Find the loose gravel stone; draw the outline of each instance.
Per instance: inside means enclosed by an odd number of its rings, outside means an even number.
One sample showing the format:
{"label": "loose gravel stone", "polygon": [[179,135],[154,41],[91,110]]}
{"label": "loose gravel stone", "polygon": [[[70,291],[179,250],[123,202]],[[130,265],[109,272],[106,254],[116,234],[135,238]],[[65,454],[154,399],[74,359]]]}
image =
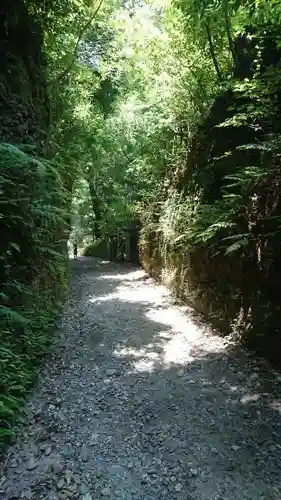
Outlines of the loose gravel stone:
{"label": "loose gravel stone", "polygon": [[80,488],[81,494],[85,494],[89,493],[89,487],[88,485],[83,483],[84,484],[81,484]]}
{"label": "loose gravel stone", "polygon": [[[38,464],[33,458],[28,464],[27,466],[27,470],[29,471],[33,471],[35,468],[36,470],[36,468]],[[18,466],[17,465],[16,466],[13,462],[12,465],[12,467]]]}
{"label": "loose gravel stone", "polygon": [[26,416],[20,419],[18,436],[7,450],[0,476],[0,500],[101,500],[105,498],[118,500],[281,500],[280,456],[281,452],[280,396],[281,380],[262,360],[257,360],[237,347],[231,340],[220,338],[187,307],[175,304],[167,290],[148,279],[141,269],[83,258],[73,262],[70,293],[59,327],[56,348],[41,370],[38,383],[26,404]]}
{"label": "loose gravel stone", "polygon": [[111,493],[110,488],[106,487],[107,488],[103,488],[101,491],[101,495],[104,497],[107,497],[111,495]]}
{"label": "loose gravel stone", "polygon": [[63,488],[65,484],[65,482],[63,478],[61,478],[57,483],[57,487],[59,490]]}
{"label": "loose gravel stone", "polygon": [[111,376],[115,375],[117,372],[117,370],[113,369],[107,369],[106,371],[106,375]]}
{"label": "loose gravel stone", "polygon": [[176,492],[180,492],[182,490],[183,486],[181,483],[177,483],[175,486],[175,490]]}
{"label": "loose gravel stone", "polygon": [[193,468],[190,469],[191,476],[196,477],[198,474],[198,470]]}
{"label": "loose gravel stone", "polygon": [[218,454],[218,452],[217,448],[213,447],[211,449],[211,453],[216,454],[214,455]]}
{"label": "loose gravel stone", "polygon": [[33,494],[30,488],[29,489],[23,492],[22,491],[21,497],[27,500],[31,500],[33,498]]}

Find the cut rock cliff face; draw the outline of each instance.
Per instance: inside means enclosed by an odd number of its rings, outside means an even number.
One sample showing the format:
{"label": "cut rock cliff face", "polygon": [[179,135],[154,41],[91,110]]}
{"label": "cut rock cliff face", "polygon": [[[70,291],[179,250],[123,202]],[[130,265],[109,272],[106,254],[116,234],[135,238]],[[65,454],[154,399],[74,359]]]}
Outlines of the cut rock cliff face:
{"label": "cut rock cliff face", "polygon": [[32,18],[22,0],[2,0],[0,10],[0,56],[1,64],[0,87],[0,114],[1,118],[0,131],[0,140],[16,144],[34,142],[39,150],[43,146],[46,128],[48,123],[48,104],[44,71],[44,63],[42,54],[43,38],[41,28]]}
{"label": "cut rock cliff face", "polygon": [[[281,50],[276,44],[277,36],[272,27],[265,27],[260,31],[248,28],[247,36],[242,36],[236,41],[237,65],[225,91],[216,97],[207,118],[201,124],[189,147],[186,163],[175,174],[174,169],[168,174],[162,196],[162,213],[159,214],[159,204],[151,207],[149,216],[143,228],[141,247],[142,263],[147,271],[162,278],[180,297],[189,302],[213,321],[222,331],[233,332],[277,365],[281,367],[281,342],[280,279],[281,266],[280,245],[281,189],[279,136],[281,132],[280,121],[281,100],[280,87],[280,72]],[[175,241],[165,240],[165,228],[161,228],[161,218],[167,218],[167,214],[163,212],[170,199],[178,196],[180,208],[193,206],[193,211],[179,222],[180,230],[175,226]],[[261,67],[257,71],[257,60]],[[256,52],[261,46],[261,54]]]}

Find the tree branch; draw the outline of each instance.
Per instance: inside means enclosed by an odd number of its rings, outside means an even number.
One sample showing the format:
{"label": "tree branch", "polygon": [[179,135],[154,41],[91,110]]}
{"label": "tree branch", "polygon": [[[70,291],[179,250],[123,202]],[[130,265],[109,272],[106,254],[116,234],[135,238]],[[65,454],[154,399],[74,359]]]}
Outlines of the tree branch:
{"label": "tree branch", "polygon": [[229,15],[228,6],[228,0],[224,0],[224,7],[225,27],[230,51],[233,58],[234,63],[236,63],[236,56],[233,43],[231,31],[231,27]]}
{"label": "tree branch", "polygon": [[101,7],[103,0],[100,0],[98,5],[96,9],[93,13],[90,18],[80,31],[74,49],[72,56],[71,61],[67,67],[56,77],[47,83],[47,87],[59,81],[67,75],[71,69],[75,61],[79,44],[83,36],[90,26],[98,13]]}
{"label": "tree branch", "polygon": [[215,68],[216,70],[219,81],[223,80],[222,79],[222,76],[215,53],[214,47],[211,34],[210,28],[208,23],[207,21],[205,25],[210,51],[211,57]]}

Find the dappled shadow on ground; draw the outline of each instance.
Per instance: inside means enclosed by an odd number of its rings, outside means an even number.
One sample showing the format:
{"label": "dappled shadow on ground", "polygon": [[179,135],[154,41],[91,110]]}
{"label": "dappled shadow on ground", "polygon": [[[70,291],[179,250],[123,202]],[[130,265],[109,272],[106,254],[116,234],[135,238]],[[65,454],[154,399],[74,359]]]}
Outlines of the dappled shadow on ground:
{"label": "dappled shadow on ground", "polygon": [[[0,490],[0,499],[21,498],[22,491],[31,490],[31,500],[71,498],[100,500],[106,496],[113,500],[281,500],[280,462],[281,448],[281,421],[280,382],[264,361],[255,359],[220,337],[188,307],[175,305],[166,289],[158,285],[139,268],[86,258],[71,262],[72,271],[70,293],[61,324],[56,351],[42,371],[39,382],[28,404],[28,419],[21,431],[17,443],[10,448],[6,462],[4,490]],[[69,483],[65,473],[74,475]]]}
{"label": "dappled shadow on ground", "polygon": [[[217,336],[188,307],[175,307],[165,288],[155,284],[142,270],[100,262],[94,265],[92,276],[89,270],[93,265],[91,261],[78,263],[79,273],[87,272],[87,318],[99,318],[99,327],[103,332],[102,342],[96,347],[95,358],[101,371],[104,358],[118,373],[118,387],[122,386],[126,397],[123,402],[122,418],[128,431],[139,414],[138,405],[141,405],[141,414],[146,415],[140,436],[142,452],[161,456],[171,469],[179,465],[184,488],[179,497],[201,499],[222,498],[227,499],[280,498],[281,416],[280,382],[264,362],[253,358]],[[104,383],[113,390],[116,380],[109,377],[104,372]],[[117,413],[121,401],[117,401],[109,411]],[[171,437],[163,442],[161,428]],[[147,431],[148,440],[143,439],[143,432]]]}

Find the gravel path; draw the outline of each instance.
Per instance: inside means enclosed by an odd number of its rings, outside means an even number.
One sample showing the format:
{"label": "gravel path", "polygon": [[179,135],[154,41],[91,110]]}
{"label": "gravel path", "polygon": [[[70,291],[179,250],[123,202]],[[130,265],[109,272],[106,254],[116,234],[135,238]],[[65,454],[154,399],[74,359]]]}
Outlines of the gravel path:
{"label": "gravel path", "polygon": [[268,368],[266,364],[240,352],[218,337],[187,308],[175,305],[165,288],[157,285],[141,271],[131,267],[82,259],[74,262],[70,296],[61,326],[57,349],[41,372],[38,383],[27,404],[27,415],[21,427],[18,439],[8,450],[0,485],[0,499],[57,500],[69,499],[90,500],[114,499],[119,500],[226,500],[281,499],[281,419],[280,378]]}

